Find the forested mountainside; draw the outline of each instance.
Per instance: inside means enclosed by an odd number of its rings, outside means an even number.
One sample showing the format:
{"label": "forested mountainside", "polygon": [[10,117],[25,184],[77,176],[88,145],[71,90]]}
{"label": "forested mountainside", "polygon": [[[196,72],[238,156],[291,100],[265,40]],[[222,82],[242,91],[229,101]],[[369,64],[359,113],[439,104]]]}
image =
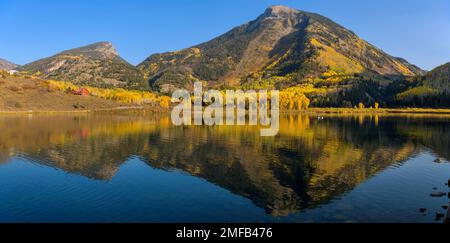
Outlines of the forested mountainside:
{"label": "forested mountainside", "polygon": [[141,72],[135,67],[121,58],[116,50],[110,42],[101,42],[90,45],[65,51],[51,57],[45,58],[20,67],[19,70],[47,79],[70,81],[76,84],[89,85],[99,87],[145,88],[147,86],[145,81],[143,80]]}

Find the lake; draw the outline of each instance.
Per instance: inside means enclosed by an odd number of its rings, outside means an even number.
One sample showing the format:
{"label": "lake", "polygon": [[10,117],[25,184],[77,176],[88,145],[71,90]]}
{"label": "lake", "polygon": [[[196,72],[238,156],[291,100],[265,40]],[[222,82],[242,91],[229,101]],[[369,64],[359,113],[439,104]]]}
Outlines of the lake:
{"label": "lake", "polygon": [[275,137],[261,137],[259,128],[249,126],[173,127],[168,116],[135,115],[131,114],[35,115],[0,115],[0,222],[267,222],[443,222],[442,218],[436,219],[436,212],[447,214],[448,196],[432,197],[433,192],[449,193],[448,181],[450,177],[450,117],[417,115],[369,115],[325,116],[323,120],[311,115],[284,115],[280,121],[280,133]]}

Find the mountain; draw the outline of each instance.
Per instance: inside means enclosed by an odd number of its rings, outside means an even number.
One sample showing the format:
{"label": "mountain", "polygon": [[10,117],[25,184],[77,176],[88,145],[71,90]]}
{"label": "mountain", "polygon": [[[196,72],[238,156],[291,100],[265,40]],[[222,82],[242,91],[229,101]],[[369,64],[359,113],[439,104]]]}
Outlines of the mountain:
{"label": "mountain", "polygon": [[45,58],[23,66],[18,70],[27,72],[42,77],[40,78],[68,81],[72,82],[76,84],[87,85],[102,87],[114,87],[141,88],[147,86],[140,71],[120,57],[116,50],[110,42],[100,42],[90,45],[65,51],[51,57]]}
{"label": "mountain", "polygon": [[15,64],[4,59],[0,58],[0,70],[5,70],[7,71],[15,69],[15,68],[19,66]]}
{"label": "mountain", "polygon": [[450,63],[447,63],[436,68],[428,72],[424,75],[415,77],[410,80],[399,82],[403,83],[403,87],[399,90],[395,96],[395,100],[394,105],[399,106],[421,107],[440,108],[448,108],[450,104]]}
{"label": "mountain", "polygon": [[448,63],[440,66],[427,73],[423,78],[422,83],[427,86],[429,86],[435,89],[443,91],[445,93],[450,94],[450,62]]}
{"label": "mountain", "polygon": [[422,75],[426,74],[426,71],[415,65],[410,63],[406,60],[405,59],[400,57],[396,57],[397,60],[399,61],[414,73],[418,75]]}
{"label": "mountain", "polygon": [[195,80],[207,81],[210,86],[228,86],[251,85],[256,83],[279,87],[293,86],[306,82],[313,83],[331,77],[341,79],[352,75],[381,76],[412,76],[424,73],[421,69],[402,59],[391,56],[360,38],[351,31],[324,17],[317,14],[305,12],[283,6],[272,6],[256,19],[240,26],[210,41],[179,51],[152,55],[138,66],[153,88],[166,92],[178,87],[190,87]]}

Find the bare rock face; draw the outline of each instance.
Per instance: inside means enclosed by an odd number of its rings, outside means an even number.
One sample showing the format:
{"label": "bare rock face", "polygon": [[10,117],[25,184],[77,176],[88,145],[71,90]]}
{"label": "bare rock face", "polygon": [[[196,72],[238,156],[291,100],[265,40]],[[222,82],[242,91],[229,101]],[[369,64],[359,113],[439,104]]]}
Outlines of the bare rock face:
{"label": "bare rock face", "polygon": [[20,70],[48,79],[67,81],[82,85],[87,85],[101,87],[116,87],[144,89],[147,86],[140,71],[120,57],[117,51],[110,42],[100,42],[86,46],[64,51],[56,55],[36,61],[21,67]]}
{"label": "bare rock face", "polygon": [[96,46],[94,50],[96,52],[102,53],[104,54],[106,58],[112,58],[116,56],[119,56],[119,54],[115,48],[113,47],[112,43],[108,42],[104,42]]}
{"label": "bare rock face", "polygon": [[277,5],[276,6],[272,6],[266,9],[265,13],[260,17],[268,18],[272,18],[289,19],[297,19],[297,15],[301,12],[299,10],[293,9],[285,6]]}
{"label": "bare rock face", "polygon": [[98,42],[100,43],[95,43],[90,45],[62,52],[61,54],[72,55],[76,55],[80,56],[81,55],[88,56],[93,58],[97,58],[102,59],[100,58],[109,59],[113,59],[119,56],[118,52],[116,50],[111,42]]}
{"label": "bare rock face", "polygon": [[0,58],[0,70],[4,70],[8,71],[13,70],[19,66],[15,64],[4,59]]}
{"label": "bare rock face", "polygon": [[235,86],[250,82],[268,80],[275,78],[284,78],[286,83],[291,86],[297,84],[305,79],[317,79],[328,73],[343,75],[366,74],[384,76],[411,76],[422,74],[422,70],[402,59],[391,56],[358,37],[351,31],[322,16],[282,6],[272,6],[256,19],[240,26],[210,41],[180,51],[153,55],[148,58],[138,66],[153,87],[160,90],[163,85],[169,84],[176,87],[190,88],[195,80],[205,81],[211,86]]}
{"label": "bare rock face", "polygon": [[299,10],[293,9],[286,6],[280,5],[275,5],[270,7],[269,6],[268,11],[269,11],[273,14],[296,14],[300,12]]}

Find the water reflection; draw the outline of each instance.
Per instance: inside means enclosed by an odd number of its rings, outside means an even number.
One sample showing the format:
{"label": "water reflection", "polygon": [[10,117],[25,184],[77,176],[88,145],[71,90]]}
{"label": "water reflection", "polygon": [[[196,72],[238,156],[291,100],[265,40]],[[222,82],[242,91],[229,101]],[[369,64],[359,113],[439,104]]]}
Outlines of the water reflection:
{"label": "water reflection", "polygon": [[450,134],[448,117],[380,116],[328,116],[323,121],[307,115],[287,115],[280,120],[280,134],[275,138],[260,137],[259,128],[246,126],[196,127],[172,127],[168,116],[103,115],[45,116],[34,115],[30,116],[0,116],[0,163],[7,163],[11,157],[21,157],[31,162],[60,169],[70,174],[76,174],[96,180],[109,181],[114,177],[124,162],[131,157],[137,157],[153,168],[181,171],[215,184],[233,193],[249,199],[272,216],[286,216],[295,212],[325,204],[347,193],[363,182],[392,165],[399,164],[427,148],[445,160],[450,160],[449,146]]}

